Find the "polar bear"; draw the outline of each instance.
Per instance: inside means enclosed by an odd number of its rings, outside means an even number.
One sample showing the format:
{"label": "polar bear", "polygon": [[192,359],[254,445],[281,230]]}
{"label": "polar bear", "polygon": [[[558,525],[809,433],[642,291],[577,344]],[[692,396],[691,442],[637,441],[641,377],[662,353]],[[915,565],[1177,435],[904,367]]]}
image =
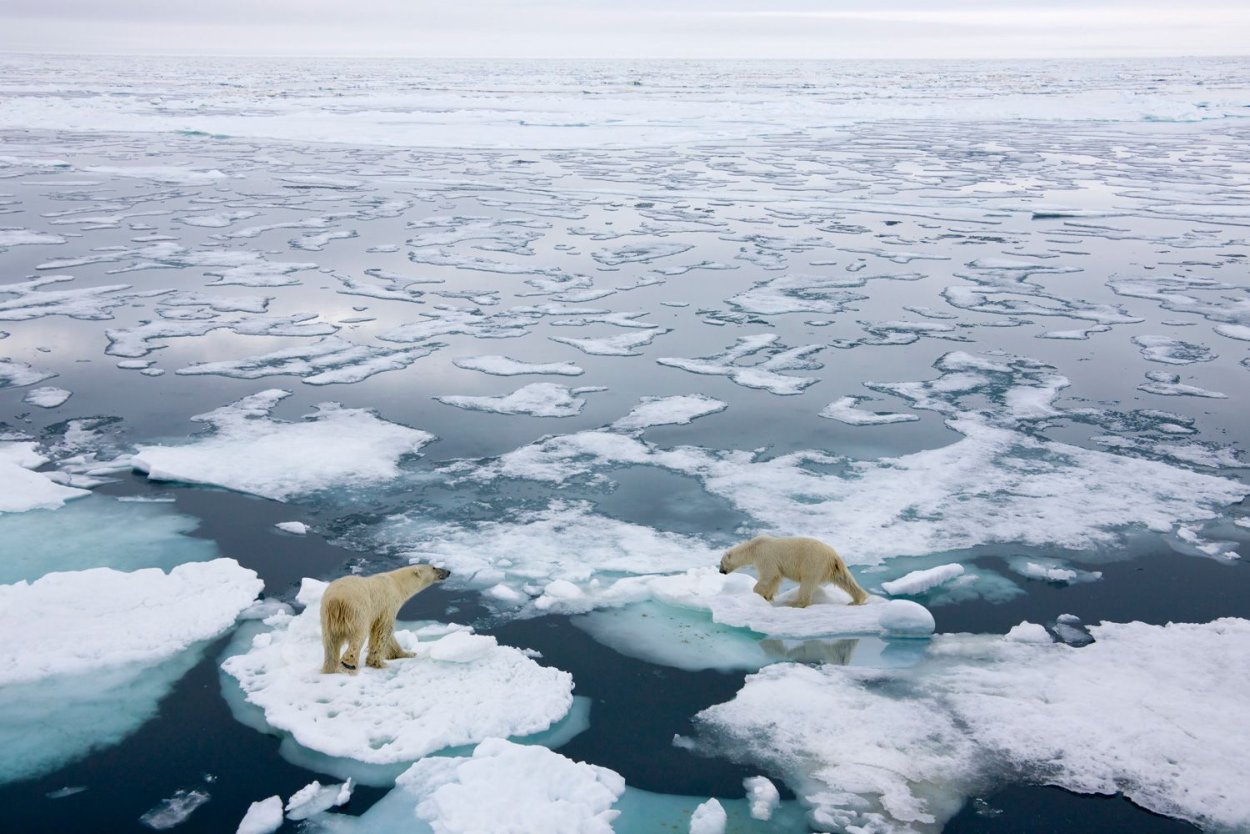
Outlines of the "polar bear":
{"label": "polar bear", "polygon": [[[357,671],[361,649],[367,638],[369,647],[366,662],[369,667],[386,668],[385,660],[412,657],[412,653],[405,651],[396,641],[393,630],[397,612],[408,599],[436,582],[446,579],[451,572],[426,564],[418,564],[368,576],[349,576],[336,579],[327,586],[321,600],[320,615],[324,652],[323,674],[337,672],[340,665],[354,675]],[[340,652],[345,641],[348,649],[340,658]]]}
{"label": "polar bear", "polygon": [[834,549],[815,539],[803,537],[775,537],[762,535],[736,545],[725,551],[720,562],[720,573],[727,574],[747,565],[755,565],[759,578],[753,590],[766,600],[771,602],[783,578],[798,582],[801,587],[792,605],[807,608],[817,587],[826,582],[832,582],[852,596],[852,604],[861,605],[870,598],[849,572],[843,560]]}

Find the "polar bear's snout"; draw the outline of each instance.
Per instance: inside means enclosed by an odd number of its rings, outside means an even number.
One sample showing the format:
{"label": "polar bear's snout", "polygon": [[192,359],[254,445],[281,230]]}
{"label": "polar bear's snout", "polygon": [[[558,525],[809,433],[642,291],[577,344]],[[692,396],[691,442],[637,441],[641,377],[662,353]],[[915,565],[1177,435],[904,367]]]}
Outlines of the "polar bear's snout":
{"label": "polar bear's snout", "polygon": [[449,570],[442,568],[435,568],[435,573],[438,581],[444,580],[449,577],[451,573]]}

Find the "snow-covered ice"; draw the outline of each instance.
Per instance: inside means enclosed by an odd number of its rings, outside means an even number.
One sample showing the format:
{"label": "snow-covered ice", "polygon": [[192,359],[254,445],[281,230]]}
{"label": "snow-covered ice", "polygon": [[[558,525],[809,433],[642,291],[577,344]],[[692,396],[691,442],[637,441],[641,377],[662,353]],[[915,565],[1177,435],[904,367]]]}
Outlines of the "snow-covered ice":
{"label": "snow-covered ice", "polygon": [[445,395],[437,398],[439,402],[469,410],[515,415],[525,415],[537,417],[570,417],[580,413],[586,402],[581,395],[606,390],[600,386],[593,386],[574,388],[551,383],[531,383],[507,395],[495,397],[485,396]]}
{"label": "snow-covered ice", "polygon": [[282,826],[284,819],[284,807],[280,796],[275,795],[252,803],[238,825],[235,834],[272,834]]}
{"label": "snow-covered ice", "polygon": [[89,495],[86,490],[64,486],[55,482],[45,474],[33,470],[47,462],[47,458],[38,452],[36,443],[28,441],[0,441],[0,513],[18,513],[36,509],[56,509],[67,501]]}
{"label": "snow-covered ice", "polygon": [[24,402],[44,408],[55,408],[65,403],[72,395],[70,391],[58,387],[44,386],[27,391],[23,398]]}
{"label": "snow-covered ice", "polygon": [[1025,640],[973,635],[942,635],[933,639],[927,660],[916,666],[890,670],[776,664],[752,676],[734,699],[699,714],[705,744],[731,757],[776,769],[810,806],[817,827],[869,826],[876,831],[908,831],[945,822],[968,797],[997,783],[1003,773],[1084,793],[1122,793],[1145,808],[1216,830],[1236,830],[1250,824],[1250,810],[1239,775],[1247,768],[1248,732],[1239,707],[1250,673],[1242,646],[1250,636],[1250,621],[1226,619],[1204,624],[1103,624],[1089,628],[1096,642],[1079,648],[1053,642],[1040,626],[1013,630]]}
{"label": "snow-covered ice", "polygon": [[265,720],[273,729],[288,733],[303,747],[325,754],[375,764],[411,762],[437,751],[476,743],[491,737],[527,736],[546,730],[566,715],[573,703],[571,677],[563,671],[539,665],[517,649],[496,644],[491,637],[462,634],[463,627],[428,626],[414,631],[398,626],[395,636],[416,657],[390,662],[385,670],[364,669],[357,675],[321,674],[322,652],[318,605],[326,584],[306,579],[299,596],[306,609],[298,615],[276,615],[267,621],[273,628],[254,637],[246,651],[227,658],[221,668],[236,680],[248,702],[263,709]]}
{"label": "snow-covered ice", "polygon": [[134,466],[153,480],[216,485],[279,500],[335,486],[369,483],[396,477],[399,460],[408,455],[414,455],[433,438],[432,434],[385,421],[365,409],[344,408],[335,403],[324,403],[300,423],[273,419],[269,412],[291,392],[271,388],[191,419],[210,425],[213,432],[188,444],[141,446],[133,458]]}

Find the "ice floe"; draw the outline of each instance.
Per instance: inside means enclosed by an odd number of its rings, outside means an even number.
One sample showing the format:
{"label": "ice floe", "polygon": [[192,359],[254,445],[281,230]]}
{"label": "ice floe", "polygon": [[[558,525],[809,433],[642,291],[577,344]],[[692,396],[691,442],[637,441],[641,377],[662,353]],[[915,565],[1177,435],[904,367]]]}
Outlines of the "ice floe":
{"label": "ice floe", "polygon": [[322,650],[318,604],[326,584],[305,579],[298,600],[307,607],[299,615],[276,614],[265,621],[273,629],[256,635],[245,652],[227,657],[221,668],[236,681],[247,701],[263,710],[267,726],[289,734],[302,747],[327,755],[378,765],[411,762],[438,751],[477,743],[492,737],[525,736],[543,732],[565,716],[573,705],[572,678],[564,671],[539,665],[517,649],[496,644],[494,637],[470,634],[462,627],[431,625],[412,631],[400,625],[395,632],[399,642],[416,657],[390,662],[385,670],[364,669],[357,675],[321,674]]}
{"label": "ice floe", "polygon": [[170,797],[163,800],[139,818],[139,822],[150,829],[161,831],[174,828],[184,823],[199,808],[210,800],[210,795],[206,791],[191,789],[180,789]]}
{"label": "ice floe", "polygon": [[923,593],[963,575],[965,571],[964,565],[953,563],[915,571],[909,573],[897,579],[881,583],[882,589],[893,596],[902,595],[913,595]]}
{"label": "ice floe", "polygon": [[342,384],[357,382],[383,372],[403,369],[437,349],[439,345],[429,344],[411,348],[390,348],[359,344],[338,336],[328,336],[308,344],[281,349],[265,354],[243,359],[198,363],[176,370],[178,375],[199,375],[212,374],[242,379],[254,379],[274,375],[292,375],[301,377],[303,382],[313,385]]}
{"label": "ice floe", "polygon": [[581,413],[586,401],[580,395],[607,390],[597,386],[572,388],[552,383],[531,383],[507,395],[498,397],[482,396],[446,395],[435,398],[440,402],[464,409],[514,415],[527,415],[537,417],[570,417]]}
{"label": "ice floe", "polygon": [[840,421],[849,425],[859,426],[872,425],[886,425],[904,422],[914,422],[920,419],[919,415],[893,412],[869,412],[859,408],[858,403],[872,399],[863,395],[843,397],[827,405],[819,412],[819,416]]}
{"label": "ice floe", "polygon": [[344,408],[336,403],[323,403],[300,423],[273,419],[269,412],[291,392],[271,388],[191,419],[210,425],[211,433],[183,445],[141,446],[133,457],[133,465],[153,480],[215,485],[279,500],[331,487],[383,481],[396,477],[401,458],[415,454],[434,437],[427,433],[383,420],[368,410]]}
{"label": "ice floe", "polygon": [[689,834],[724,834],[728,820],[726,811],[717,799],[713,798],[701,804],[692,813],[689,830]]}
{"label": "ice floe", "polygon": [[56,376],[56,373],[38,370],[25,363],[5,358],[0,360],[0,388],[11,387],[22,387],[29,386]]}
{"label": "ice floe", "polygon": [[284,807],[280,796],[275,795],[252,803],[239,824],[235,834],[272,834],[282,826],[284,819]]}
{"label": "ice floe", "polygon": [[669,332],[665,329],[656,329],[633,333],[625,333],[614,336],[594,338],[551,337],[552,341],[572,346],[590,355],[613,356],[633,356],[640,355],[639,348],[649,345],[657,336]]}
{"label": "ice floe", "polygon": [[995,784],[1004,774],[1084,793],[1118,793],[1150,810],[1218,830],[1237,830],[1250,824],[1250,811],[1239,776],[1249,765],[1250,732],[1238,717],[1250,670],[1242,647],[1250,636],[1250,621],[1225,619],[1203,624],[1105,624],[1089,627],[1096,641],[1079,649],[1041,637],[1036,628],[1026,628],[1037,640],[968,635],[936,636],[923,664],[890,670],[775,664],[752,676],[733,700],[703,711],[696,720],[710,749],[780,772],[810,808],[814,825],[902,832],[939,826],[957,811],[965,798]]}
{"label": "ice floe", "polygon": [[1150,361],[1175,365],[1191,364],[1199,362],[1209,362],[1216,357],[1208,347],[1162,336],[1145,335],[1134,336],[1132,340],[1141,350],[1143,357]]}
{"label": "ice floe", "polygon": [[612,428],[628,431],[663,425],[685,425],[701,417],[720,412],[728,408],[728,404],[720,400],[701,395],[679,395],[668,397],[644,397],[641,403],[625,416],[612,423]]}
{"label": "ice floe", "polygon": [[[725,376],[740,386],[765,390],[776,395],[796,395],[816,382],[816,378],[791,376],[781,372],[792,370],[810,370],[822,367],[819,363],[807,358],[823,349],[820,344],[789,348],[779,345],[777,334],[759,334],[752,336],[739,337],[735,345],[718,354],[694,359],[667,357],[657,358],[660,364],[699,374]],[[763,359],[755,364],[740,364],[743,360],[760,358],[761,354]]]}
{"label": "ice floe", "polygon": [[1149,381],[1138,386],[1138,390],[1164,396],[1190,396],[1214,399],[1227,399],[1227,394],[1187,384],[1180,383],[1180,375],[1161,371],[1150,371],[1145,374]]}
{"label": "ice floe", "polygon": [[89,494],[86,490],[64,486],[55,482],[47,474],[31,471],[47,462],[47,458],[38,452],[36,443],[25,441],[0,441],[0,513],[18,513],[36,509],[55,509],[71,499],[80,498]]}
{"label": "ice floe", "polygon": [[127,573],[106,568],[49,574],[35,581],[0,585],[0,623],[14,638],[0,654],[5,669],[0,675],[0,733],[8,753],[0,759],[0,783],[50,772],[99,748],[118,743],[151,717],[171,686],[199,659],[196,646],[228,629],[262,589],[256,574],[228,558],[177,566],[167,573],[155,568]]}
{"label": "ice floe", "polygon": [[24,402],[44,408],[55,408],[65,403],[72,396],[71,392],[61,388],[48,386],[28,390],[23,398]]}
{"label": "ice floe", "polygon": [[456,358],[452,362],[458,367],[498,376],[508,376],[530,374],[578,376],[583,374],[585,370],[570,362],[534,363],[521,361],[499,355],[482,355],[478,356]]}

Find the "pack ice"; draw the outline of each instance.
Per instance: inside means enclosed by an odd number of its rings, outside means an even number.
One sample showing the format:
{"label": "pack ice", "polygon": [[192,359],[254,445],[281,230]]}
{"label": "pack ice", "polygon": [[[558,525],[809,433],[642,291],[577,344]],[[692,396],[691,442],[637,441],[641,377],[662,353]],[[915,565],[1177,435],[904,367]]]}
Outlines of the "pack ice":
{"label": "pack ice", "polygon": [[1192,821],[1203,828],[1233,831],[1250,827],[1250,798],[1241,775],[1250,769],[1250,726],[1244,720],[1244,693],[1250,684],[1249,621],[1229,618],[1203,624],[1104,623],[1088,629],[1096,642],[1080,648],[1050,641],[1040,627],[1016,627],[1009,636],[941,635],[934,637],[923,662],[908,668],[883,669],[777,664],[754,674],[734,699],[703,711],[696,720],[708,748],[781,774],[807,804],[816,827],[881,832],[937,831],[970,795],[990,788],[1005,774],[1082,793],[1121,794],[1151,811]]}

